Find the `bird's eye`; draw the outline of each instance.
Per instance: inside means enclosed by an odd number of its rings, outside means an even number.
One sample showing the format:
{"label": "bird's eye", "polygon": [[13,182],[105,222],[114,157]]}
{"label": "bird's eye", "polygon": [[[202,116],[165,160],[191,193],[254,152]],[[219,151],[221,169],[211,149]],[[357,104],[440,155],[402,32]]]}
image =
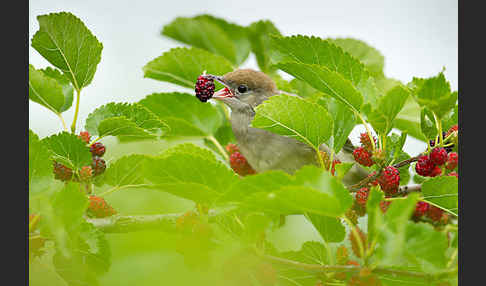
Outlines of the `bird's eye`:
{"label": "bird's eye", "polygon": [[238,89],[237,87],[239,93],[245,93],[247,90],[247,86],[245,85],[240,85],[239,87],[238,85]]}

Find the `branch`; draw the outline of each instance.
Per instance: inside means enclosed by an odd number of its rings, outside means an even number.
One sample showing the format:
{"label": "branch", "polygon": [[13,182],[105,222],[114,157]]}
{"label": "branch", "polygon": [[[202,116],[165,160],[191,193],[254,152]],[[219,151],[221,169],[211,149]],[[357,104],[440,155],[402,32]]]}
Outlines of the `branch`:
{"label": "branch", "polygon": [[[152,229],[156,229],[169,232],[176,231],[176,220],[185,213],[173,213],[171,214],[143,215],[125,216],[115,215],[104,218],[88,218],[87,221],[91,223],[100,230],[107,233],[124,233]],[[213,221],[217,215],[216,213],[210,211],[209,215],[209,221]]]}
{"label": "branch", "polygon": [[[345,265],[330,265],[308,264],[282,258],[269,255],[263,255],[263,258],[271,262],[291,266],[300,269],[304,271],[315,272],[358,272],[366,268],[361,266]],[[457,269],[450,270],[434,274],[402,270],[398,270],[378,267],[371,270],[372,273],[381,274],[397,275],[413,277],[422,278],[426,280],[433,280],[457,274]]]}
{"label": "branch", "polygon": [[398,194],[401,195],[408,194],[412,192],[420,192],[421,190],[422,185],[420,184],[414,184],[412,185],[408,185],[399,187]]}
{"label": "branch", "polygon": [[[358,190],[362,187],[366,186],[370,183],[375,180],[381,175],[382,171],[381,169],[379,172],[378,172],[374,175],[366,178],[355,184],[348,187],[350,191],[350,192],[354,192]],[[417,161],[422,154],[419,154],[419,155],[400,162],[393,165],[392,166],[396,168],[399,168],[409,164],[413,162]]]}

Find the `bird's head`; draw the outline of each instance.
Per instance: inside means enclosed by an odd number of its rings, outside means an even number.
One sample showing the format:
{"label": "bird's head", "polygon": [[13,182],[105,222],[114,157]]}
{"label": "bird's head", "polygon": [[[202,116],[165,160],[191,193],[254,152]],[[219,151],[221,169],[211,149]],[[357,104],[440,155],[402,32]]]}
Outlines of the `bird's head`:
{"label": "bird's head", "polygon": [[267,75],[262,72],[250,69],[239,69],[221,76],[216,76],[212,75],[211,77],[225,86],[226,87],[214,93],[212,98],[223,101],[227,105],[233,110],[243,105],[248,104],[253,108],[260,104],[271,96],[277,94],[278,92],[275,82]]}

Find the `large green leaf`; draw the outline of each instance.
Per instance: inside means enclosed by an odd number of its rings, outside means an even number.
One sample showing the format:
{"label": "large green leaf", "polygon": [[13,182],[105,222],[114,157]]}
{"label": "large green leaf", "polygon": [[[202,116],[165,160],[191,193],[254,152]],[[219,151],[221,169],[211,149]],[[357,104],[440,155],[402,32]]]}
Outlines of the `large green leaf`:
{"label": "large green leaf", "polygon": [[275,51],[271,46],[271,42],[270,35],[281,35],[280,31],[279,31],[271,21],[267,20],[261,20],[256,22],[251,23],[248,27],[248,33],[251,45],[251,49],[255,56],[260,70],[266,73],[271,73],[275,71],[275,67],[271,66],[271,53]]}
{"label": "large green leaf", "polygon": [[355,111],[360,111],[364,99],[361,93],[353,86],[352,82],[346,79],[340,74],[324,66],[313,64],[308,64],[293,62],[279,63],[277,67],[284,71],[301,80],[306,82],[316,89],[338,99],[351,109]]}
{"label": "large green leaf", "polygon": [[52,111],[56,113],[61,113],[62,108],[65,103],[65,98],[63,92],[62,86],[56,79],[49,76],[44,73],[40,70],[36,70],[32,65],[29,65],[29,99],[37,103],[42,105]]}
{"label": "large green leaf", "polygon": [[445,269],[447,261],[446,256],[446,252],[448,245],[448,239],[444,232],[436,231],[432,225],[425,223],[408,223],[406,231],[406,246],[404,255],[406,256],[408,261],[411,261],[418,265],[424,265],[424,261],[430,263],[439,269]]}
{"label": "large green leaf", "polygon": [[46,145],[45,147],[45,142],[39,140],[39,138],[33,131],[29,129],[29,146],[28,144],[29,152],[29,193],[33,193],[54,178],[52,167],[52,162],[50,158],[50,152]]}
{"label": "large green leaf", "polygon": [[404,105],[402,109],[397,115],[393,123],[394,127],[414,137],[419,140],[426,141],[427,139],[421,131],[420,121],[421,107],[417,103],[412,96],[409,96]]}
{"label": "large green leaf", "polygon": [[197,79],[205,70],[207,74],[223,75],[234,70],[230,62],[222,56],[216,55],[201,49],[195,48],[173,48],[148,63],[143,67],[144,77],[172,83],[185,87],[194,88]]}
{"label": "large green leaf", "polygon": [[346,232],[344,227],[339,218],[330,217],[312,214],[308,214],[306,217],[313,225],[322,237],[324,241],[329,242],[340,242],[344,240]]}
{"label": "large green leaf", "polygon": [[140,104],[135,103],[131,104],[125,103],[109,103],[96,109],[87,116],[85,128],[91,135],[97,135],[101,137],[108,136],[122,136],[126,138],[143,139],[155,138],[163,132],[167,132],[168,126],[149,110]]}
{"label": "large green leaf", "polygon": [[346,142],[347,139],[356,124],[356,113],[350,112],[348,107],[340,101],[339,101],[334,98],[329,97],[325,99],[327,100],[321,99],[318,103],[325,105],[330,114],[332,118],[333,124],[333,133],[331,137],[326,144],[333,149],[336,154],[340,151]]}
{"label": "large green leaf", "polygon": [[453,176],[440,176],[429,179],[422,184],[422,188],[423,200],[434,204],[453,214],[458,215],[458,179]]}
{"label": "large green leaf", "polygon": [[451,92],[450,83],[445,78],[445,77],[442,71],[436,76],[425,79],[419,78],[414,78],[410,85],[411,85],[413,94],[418,104],[426,107],[433,111],[440,120],[446,114],[453,109],[456,104],[458,94],[455,92]]}
{"label": "large green leaf", "polygon": [[306,213],[322,215],[332,217],[336,217],[340,216],[346,212],[352,204],[352,198],[344,185],[334,177],[330,175],[328,171],[312,166],[305,166],[293,176],[289,176],[279,171],[266,172],[258,175],[246,177],[239,182],[230,190],[231,196],[225,194],[226,196],[235,200],[240,200],[245,207],[253,208],[279,214],[302,214]]}
{"label": "large green leaf", "polygon": [[345,51],[349,53],[354,57],[361,61],[365,65],[369,72],[373,74],[373,76],[378,76],[383,75],[384,61],[384,56],[376,49],[370,46],[364,42],[360,40],[352,38],[337,38],[328,40],[331,41],[342,48]]}
{"label": "large green leaf", "polygon": [[317,37],[310,37],[299,35],[288,37],[272,36],[273,46],[278,52],[273,53],[272,61],[276,63],[294,62],[312,65],[313,64],[323,66],[334,72],[338,73],[351,82],[357,90],[361,93],[364,98],[365,103],[370,103],[372,107],[376,105],[378,91],[368,71],[362,63],[334,43]]}
{"label": "large green leaf", "polygon": [[52,154],[52,159],[72,169],[80,170],[82,166],[91,166],[92,156],[88,147],[85,142],[81,140],[78,136],[71,133],[66,132],[62,132],[55,135],[50,136],[43,139],[47,147],[51,150]]}
{"label": "large green leaf", "polygon": [[223,116],[213,104],[199,102],[196,97],[186,93],[156,93],[149,95],[138,102],[144,106],[169,125],[170,129],[169,135],[176,136],[203,136],[214,135],[222,125],[223,121]]}
{"label": "large green leaf", "polygon": [[332,119],[326,109],[319,105],[304,100],[297,97],[285,95],[279,95],[272,97],[256,108],[256,115],[251,124],[255,127],[264,129],[278,134],[290,136],[296,139],[308,144],[316,149],[330,138],[332,134]]}
{"label": "large green leaf", "polygon": [[189,146],[180,152],[170,151],[160,156],[147,159],[143,169],[146,178],[153,186],[153,188],[171,193],[177,196],[200,202],[208,202],[212,201],[218,197],[239,179],[235,173],[230,169],[220,162],[215,160],[213,154],[202,153],[195,155],[197,148],[192,152],[188,150]]}
{"label": "large green leaf", "polygon": [[91,82],[101,58],[102,45],[81,20],[72,14],[67,12],[46,14],[37,17],[39,24],[39,29],[32,39],[32,47],[36,49],[39,53],[53,65],[61,70],[69,79],[72,82],[75,89],[80,90]]}
{"label": "large green leaf", "polygon": [[236,24],[227,22],[226,20],[209,15],[200,15],[191,18],[179,17],[163,27],[162,34],[179,41],[224,57],[236,65],[240,65],[248,57],[250,49],[250,45],[245,28]]}
{"label": "large green leaf", "polygon": [[391,130],[393,126],[393,122],[397,115],[403,107],[409,95],[408,91],[404,88],[400,86],[397,86],[392,89],[386,93],[386,95],[380,98],[377,106],[368,116],[368,120],[373,127],[376,132],[381,135],[387,135]]}

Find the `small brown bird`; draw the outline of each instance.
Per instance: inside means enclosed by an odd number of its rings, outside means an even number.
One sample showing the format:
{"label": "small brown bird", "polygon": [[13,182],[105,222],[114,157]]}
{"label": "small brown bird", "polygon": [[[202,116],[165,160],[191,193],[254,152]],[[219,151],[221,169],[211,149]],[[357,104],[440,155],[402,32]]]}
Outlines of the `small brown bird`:
{"label": "small brown bird", "polygon": [[[212,98],[223,101],[231,110],[231,119],[232,129],[236,139],[240,151],[254,169],[258,172],[262,172],[268,170],[282,170],[291,174],[305,165],[318,165],[318,159],[314,149],[308,145],[302,142],[290,137],[280,135],[261,129],[250,127],[251,122],[255,115],[254,108],[270,97],[280,93],[275,83],[269,76],[262,72],[250,69],[239,69],[221,76],[210,75],[213,79],[218,81],[226,87],[214,93]],[[344,161],[349,161],[349,156],[346,160],[341,151],[337,159]],[[320,149],[324,151],[329,151],[326,145],[322,145]],[[358,177],[363,177],[363,173]]]}

